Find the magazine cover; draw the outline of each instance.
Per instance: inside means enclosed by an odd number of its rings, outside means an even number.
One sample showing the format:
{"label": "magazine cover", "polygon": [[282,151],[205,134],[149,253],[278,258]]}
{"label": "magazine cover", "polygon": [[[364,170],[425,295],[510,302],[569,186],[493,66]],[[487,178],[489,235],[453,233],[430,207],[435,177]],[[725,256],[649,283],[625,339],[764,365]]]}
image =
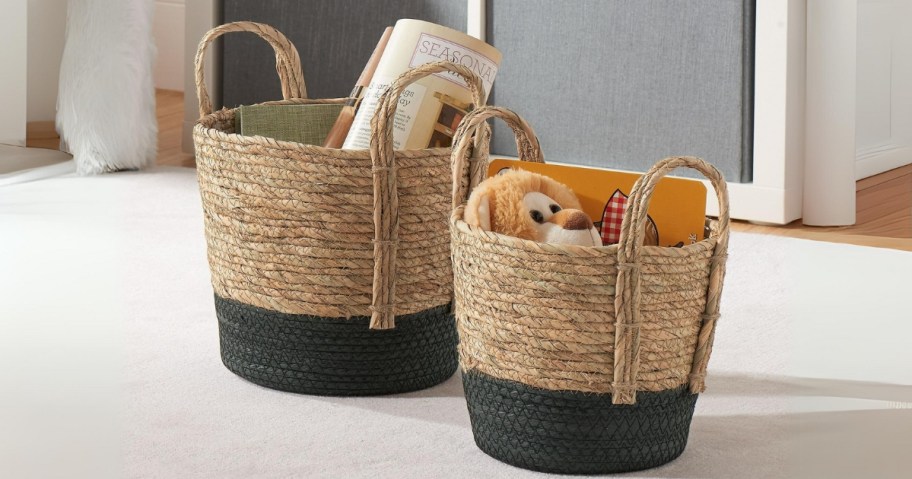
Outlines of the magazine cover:
{"label": "magazine cover", "polygon": [[[343,145],[343,149],[362,149],[370,147],[370,123],[384,90],[398,77],[409,69],[428,63],[445,60],[468,67],[483,80],[486,98],[491,88],[501,60],[501,52],[488,44],[461,32],[424,21],[405,19],[397,22]],[[401,95],[394,124],[394,149],[416,149],[450,146],[455,128],[471,106],[471,95],[462,77],[450,72],[441,72],[418,80],[405,89]]]}

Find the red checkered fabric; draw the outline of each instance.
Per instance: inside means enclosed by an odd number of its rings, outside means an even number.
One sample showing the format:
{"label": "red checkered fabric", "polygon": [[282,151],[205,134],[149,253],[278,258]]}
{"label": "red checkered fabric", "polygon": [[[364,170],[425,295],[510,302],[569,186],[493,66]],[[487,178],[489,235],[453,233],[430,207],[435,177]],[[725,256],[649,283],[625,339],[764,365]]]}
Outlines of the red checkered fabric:
{"label": "red checkered fabric", "polygon": [[623,216],[627,207],[627,196],[619,190],[616,190],[609,199],[604,208],[602,217],[600,233],[603,245],[619,244]]}

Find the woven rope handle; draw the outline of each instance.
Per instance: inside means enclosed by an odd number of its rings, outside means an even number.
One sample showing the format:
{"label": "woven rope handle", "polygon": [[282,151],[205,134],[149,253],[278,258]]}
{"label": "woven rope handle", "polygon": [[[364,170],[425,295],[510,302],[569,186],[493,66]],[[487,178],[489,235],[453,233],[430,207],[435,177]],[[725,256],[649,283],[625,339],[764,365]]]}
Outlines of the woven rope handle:
{"label": "woven rope handle", "polygon": [[219,37],[229,32],[247,32],[254,33],[268,42],[274,48],[276,59],[276,68],[281,84],[283,99],[302,98],[307,98],[306,88],[297,49],[281,32],[268,25],[246,21],[225,24],[214,28],[205,34],[200,43],[195,58],[195,80],[198,97],[200,118],[213,112],[211,102],[205,83],[204,74],[205,54],[210,44]]}
{"label": "woven rope handle", "polygon": [[373,169],[375,238],[374,243],[374,265],[371,329],[389,329],[395,327],[395,292],[396,264],[399,220],[397,182],[393,141],[393,126],[400,95],[410,84],[428,75],[448,71],[456,74],[464,79],[471,93],[473,104],[477,106],[482,105],[486,96],[482,80],[468,68],[451,62],[435,62],[422,65],[408,71],[395,80],[383,93],[371,123],[372,130],[370,148]]}
{"label": "woven rope handle", "polygon": [[[453,142],[454,146],[451,158],[453,182],[452,209],[456,208],[468,199],[468,195],[473,187],[482,181],[487,172],[488,148],[490,137],[490,129],[479,130],[479,125],[486,125],[486,121],[491,118],[500,118],[513,130],[520,161],[544,163],[538,139],[530,125],[516,113],[506,108],[491,106],[487,106],[475,110],[464,117],[454,135]],[[471,162],[468,158],[470,148],[473,144],[472,139],[477,134],[483,138],[474,144],[483,146],[474,148]],[[467,163],[471,164],[467,172]]]}
{"label": "woven rope handle", "polygon": [[629,196],[628,207],[623,218],[618,254],[618,275],[616,284],[615,305],[616,318],[613,395],[612,400],[614,404],[633,404],[636,400],[636,380],[639,362],[639,333],[641,324],[639,316],[640,296],[640,252],[643,246],[649,204],[659,180],[676,168],[685,167],[697,170],[709,179],[717,194],[719,206],[719,228],[714,234],[717,240],[711,262],[707,298],[689,379],[691,393],[702,392],[705,388],[705,373],[713,342],[716,321],[719,316],[719,303],[725,271],[730,221],[727,186],[723,176],[716,168],[701,159],[693,157],[671,157],[660,161],[636,182]]}

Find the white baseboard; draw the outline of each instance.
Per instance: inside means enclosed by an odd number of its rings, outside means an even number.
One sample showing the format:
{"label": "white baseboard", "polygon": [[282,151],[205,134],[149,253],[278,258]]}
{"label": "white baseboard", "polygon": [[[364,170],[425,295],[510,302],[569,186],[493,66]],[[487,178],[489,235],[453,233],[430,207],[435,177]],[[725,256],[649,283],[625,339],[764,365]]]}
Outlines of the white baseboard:
{"label": "white baseboard", "polygon": [[0,156],[3,160],[0,164],[0,187],[75,172],[75,164],[69,155],[61,151],[48,149],[19,147],[0,144]]}
{"label": "white baseboard", "polygon": [[885,172],[905,165],[912,164],[912,146],[903,146],[892,144],[863,150],[858,152],[856,156],[856,163],[855,167],[856,179],[859,180]]}
{"label": "white baseboard", "polygon": [[[731,218],[780,225],[787,224],[801,217],[800,202],[793,200],[798,196],[797,192],[781,188],[760,186],[750,183],[741,183],[727,182]],[[707,188],[707,215],[718,216],[718,201],[714,190],[708,180],[702,180]]]}
{"label": "white baseboard", "polygon": [[156,0],[154,12],[153,33],[158,52],[154,70],[155,88],[180,91],[184,91],[184,71],[185,67],[184,42],[185,8],[183,1],[169,0]]}

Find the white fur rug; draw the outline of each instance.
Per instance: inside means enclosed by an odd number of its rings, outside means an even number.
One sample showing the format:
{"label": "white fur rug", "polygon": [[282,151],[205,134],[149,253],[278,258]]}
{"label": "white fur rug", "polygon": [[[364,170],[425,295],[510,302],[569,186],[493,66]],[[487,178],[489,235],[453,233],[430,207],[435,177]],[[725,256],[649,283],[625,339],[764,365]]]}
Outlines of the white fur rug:
{"label": "white fur rug", "polygon": [[[50,179],[0,188],[0,385],[0,477],[150,477],[211,478],[288,477],[327,478],[526,478],[547,477],[499,463],[474,447],[459,377],[424,392],[377,398],[307,397],[260,388],[233,375],[221,365],[196,178],[191,169],[157,168],[147,172]],[[708,392],[700,396],[686,452],[667,466],[621,477],[690,478],[908,478],[912,469],[912,357],[909,283],[912,253],[734,233]]]}
{"label": "white fur rug", "polygon": [[154,3],[150,0],[68,0],[67,5],[67,21],[66,42],[61,62],[56,123],[66,150],[73,155],[79,174],[95,174],[128,169],[140,169],[153,163],[156,157],[157,141],[157,124],[152,69],[155,50],[151,27]]}

